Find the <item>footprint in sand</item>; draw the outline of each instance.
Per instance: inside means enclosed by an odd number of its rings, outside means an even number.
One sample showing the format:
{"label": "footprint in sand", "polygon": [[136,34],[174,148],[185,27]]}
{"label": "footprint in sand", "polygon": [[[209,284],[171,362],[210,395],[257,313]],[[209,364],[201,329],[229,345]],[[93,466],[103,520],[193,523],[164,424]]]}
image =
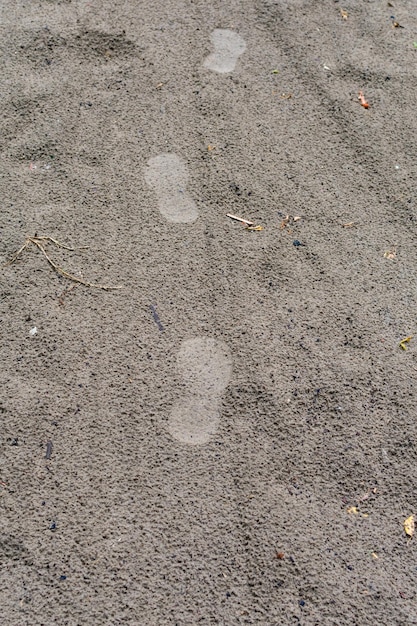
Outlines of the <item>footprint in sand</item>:
{"label": "footprint in sand", "polygon": [[232,370],[232,359],[230,351],[225,343],[209,338],[198,337],[185,341],[182,345],[177,356],[177,366],[182,378],[186,385],[186,389],[179,400],[173,406],[168,422],[168,429],[171,435],[180,442],[191,444],[206,444],[214,433],[218,430],[220,419],[221,397],[231,378]]}
{"label": "footprint in sand", "polygon": [[211,35],[211,41],[215,50],[204,60],[204,67],[219,73],[228,73],[234,71],[239,56],[246,50],[246,44],[243,38],[235,32],[227,29],[215,29]]}
{"label": "footprint in sand", "polygon": [[198,218],[199,214],[195,203],[186,189],[189,176],[187,166],[184,160],[174,153],[163,153],[149,159],[145,172],[145,180],[147,184],[155,193],[157,197],[158,207],[161,214],[169,221],[175,223],[188,223],[193,222]]}

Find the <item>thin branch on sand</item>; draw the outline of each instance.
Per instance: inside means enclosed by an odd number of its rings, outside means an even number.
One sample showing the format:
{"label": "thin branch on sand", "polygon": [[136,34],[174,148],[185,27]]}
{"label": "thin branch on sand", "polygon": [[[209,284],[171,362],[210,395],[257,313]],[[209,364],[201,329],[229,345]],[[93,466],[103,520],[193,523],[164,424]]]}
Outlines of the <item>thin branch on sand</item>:
{"label": "thin branch on sand", "polygon": [[247,225],[248,226],[253,226],[254,223],[250,221],[245,219],[231,214],[227,214],[227,218],[228,217],[232,219],[243,223]]}
{"label": "thin branch on sand", "polygon": [[105,290],[120,289],[122,286],[113,286],[91,283],[71,274],[54,262],[46,251],[44,246],[46,242],[51,242],[58,247],[60,247],[70,251],[74,251],[77,249],[60,243],[51,237],[47,236],[35,236],[26,237],[25,243],[21,247],[6,264],[1,267],[7,267],[17,260],[17,259],[27,247],[31,244],[35,245],[42,253],[51,267],[60,275],[70,280],[84,285],[88,287],[97,288]]}

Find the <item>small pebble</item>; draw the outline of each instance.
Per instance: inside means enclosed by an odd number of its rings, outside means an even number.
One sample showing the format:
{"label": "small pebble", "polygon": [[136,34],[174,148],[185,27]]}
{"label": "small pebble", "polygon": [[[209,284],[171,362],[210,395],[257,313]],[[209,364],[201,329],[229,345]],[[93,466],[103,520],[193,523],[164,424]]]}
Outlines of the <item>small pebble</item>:
{"label": "small pebble", "polygon": [[299,602],[300,606],[303,606],[301,607],[305,606],[305,602],[304,600],[300,600]]}
{"label": "small pebble", "polygon": [[31,336],[35,336],[36,335],[38,331],[36,327],[32,328],[29,332],[29,333]]}
{"label": "small pebble", "polygon": [[303,246],[307,245],[302,243],[298,240],[294,240],[293,243],[294,246],[296,247]]}
{"label": "small pebble", "polygon": [[61,581],[65,580],[68,578],[64,575],[61,575],[60,578]]}

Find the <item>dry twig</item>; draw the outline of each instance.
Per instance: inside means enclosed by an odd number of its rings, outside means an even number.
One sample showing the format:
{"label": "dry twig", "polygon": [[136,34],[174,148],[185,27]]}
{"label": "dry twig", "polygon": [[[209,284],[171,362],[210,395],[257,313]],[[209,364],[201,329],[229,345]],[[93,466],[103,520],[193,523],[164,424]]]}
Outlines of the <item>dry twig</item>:
{"label": "dry twig", "polygon": [[26,237],[25,243],[21,247],[6,264],[1,267],[6,267],[12,264],[29,245],[32,244],[36,246],[43,254],[52,268],[59,274],[65,278],[92,288],[99,288],[105,290],[118,289],[122,286],[110,286],[99,284],[91,283],[71,274],[62,268],[56,263],[53,261],[44,248],[45,242],[51,242],[58,247],[61,247],[67,250],[74,251],[77,249],[60,243],[51,237],[47,236],[35,236]]}
{"label": "dry twig", "polygon": [[247,225],[248,226],[253,226],[254,224],[254,223],[250,221],[243,218],[238,217],[231,214],[227,214],[227,218],[228,217],[232,219],[243,223]]}

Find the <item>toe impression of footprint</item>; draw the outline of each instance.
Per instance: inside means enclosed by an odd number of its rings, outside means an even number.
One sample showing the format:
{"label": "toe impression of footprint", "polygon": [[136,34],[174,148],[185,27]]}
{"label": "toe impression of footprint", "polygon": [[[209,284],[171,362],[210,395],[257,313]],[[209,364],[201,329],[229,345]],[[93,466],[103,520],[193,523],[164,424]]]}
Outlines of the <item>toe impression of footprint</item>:
{"label": "toe impression of footprint", "polygon": [[206,444],[217,431],[220,421],[221,399],[223,393],[230,381],[232,373],[232,359],[230,350],[225,343],[209,338],[198,337],[185,341],[182,345],[177,355],[177,366],[182,379],[186,385],[186,390],[172,408],[168,421],[168,429],[171,435],[180,442],[191,444]]}
{"label": "toe impression of footprint", "polygon": [[189,223],[193,222],[198,218],[199,214],[196,204],[187,190],[187,183],[189,178],[188,167],[184,160],[175,153],[163,153],[149,159],[145,172],[145,180],[149,188],[153,190],[156,196],[159,211],[169,222],[176,223]]}
{"label": "toe impression of footprint", "polygon": [[211,34],[211,41],[214,47],[214,51],[204,60],[204,67],[213,71],[220,73],[229,73],[234,71],[238,58],[242,55],[246,48],[246,44],[243,38],[234,31],[226,29],[215,29]]}

